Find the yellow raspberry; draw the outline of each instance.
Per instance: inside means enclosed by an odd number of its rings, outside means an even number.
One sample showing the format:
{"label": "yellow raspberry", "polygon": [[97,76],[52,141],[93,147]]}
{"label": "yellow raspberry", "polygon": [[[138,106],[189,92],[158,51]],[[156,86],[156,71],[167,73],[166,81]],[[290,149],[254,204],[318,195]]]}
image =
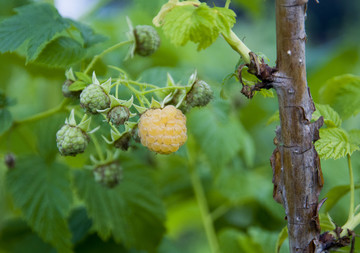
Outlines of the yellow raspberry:
{"label": "yellow raspberry", "polygon": [[185,143],[187,139],[186,118],[182,112],[170,104],[162,109],[149,109],[140,117],[140,121],[138,126],[139,132],[139,136],[142,144],[152,151],[162,154],[168,154],[172,153],[176,151]]}

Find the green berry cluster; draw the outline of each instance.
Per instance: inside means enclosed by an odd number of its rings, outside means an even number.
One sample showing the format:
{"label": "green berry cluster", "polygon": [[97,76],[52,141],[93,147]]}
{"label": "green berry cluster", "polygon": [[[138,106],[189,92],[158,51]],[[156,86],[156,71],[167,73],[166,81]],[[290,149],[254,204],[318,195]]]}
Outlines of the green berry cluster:
{"label": "green berry cluster", "polygon": [[135,48],[135,53],[141,56],[148,56],[152,54],[159,48],[160,44],[160,39],[158,34],[154,27],[146,25],[139,25],[137,26],[136,26],[134,30],[133,29],[135,40],[136,45]]}
{"label": "green berry cluster", "polygon": [[[189,90],[187,91],[185,96],[180,106],[179,105],[179,109],[185,113],[189,112],[193,107],[202,107],[207,105],[213,98],[213,92],[209,84],[202,80],[197,80],[192,83],[192,84]],[[173,102],[177,104],[183,95],[180,91],[174,96]]]}
{"label": "green berry cluster", "polygon": [[89,142],[89,138],[87,134],[80,128],[76,126],[66,124],[57,132],[56,137],[57,146],[61,155],[68,156],[74,156],[80,153],[83,153]]}
{"label": "green berry cluster", "polygon": [[118,105],[110,109],[107,115],[108,120],[113,124],[117,126],[122,125],[127,121],[129,120],[130,114],[129,108],[125,107],[127,106]]}
{"label": "green berry cluster", "polygon": [[108,188],[113,188],[118,185],[122,178],[122,169],[118,161],[111,161],[110,163],[99,165],[98,166],[94,168],[93,172],[96,183],[97,182]]}
{"label": "green berry cluster", "polygon": [[93,114],[97,114],[99,110],[103,110],[109,107],[110,107],[110,100],[109,96],[105,90],[100,85],[96,84],[91,84],[88,86],[81,92],[80,97],[80,106],[84,108],[86,112]]}

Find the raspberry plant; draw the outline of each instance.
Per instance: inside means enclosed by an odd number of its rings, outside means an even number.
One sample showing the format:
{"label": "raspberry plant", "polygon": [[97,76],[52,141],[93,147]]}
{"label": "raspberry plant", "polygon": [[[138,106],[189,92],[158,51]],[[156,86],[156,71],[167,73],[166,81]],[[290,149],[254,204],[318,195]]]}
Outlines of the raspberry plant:
{"label": "raspberry plant", "polygon": [[[62,17],[53,5],[41,2],[21,6],[0,22],[0,57],[27,64],[25,72],[36,76],[33,81],[40,87],[40,75],[57,84],[40,88],[36,97],[22,85],[23,80],[7,79],[9,83],[0,94],[0,150],[7,152],[0,156],[4,161],[4,180],[0,180],[0,201],[7,203],[0,209],[5,215],[0,220],[0,252],[27,252],[30,247],[37,252],[87,252],[91,246],[93,251],[142,252],[176,252],[176,243],[181,243],[181,251],[194,252],[194,246],[173,238],[190,229],[179,226],[180,221],[204,228],[206,240],[205,252],[270,252],[270,245],[275,251],[306,252],[324,252],[348,246],[351,252],[360,244],[354,244],[360,218],[355,191],[358,187],[354,167],[358,167],[359,129],[351,126],[358,124],[360,80],[356,75],[342,75],[329,80],[319,91],[319,103],[314,104],[305,77],[305,39],[304,23],[307,1],[277,0],[277,63],[273,66],[262,53],[254,53],[235,32],[236,15],[227,0],[224,7],[197,1],[170,0],[160,6],[157,14],[152,13],[152,26],[147,12],[153,1],[142,1],[146,15],[123,13],[106,25],[94,22],[103,35],[81,22]],[[245,98],[234,95],[239,91],[248,98],[278,95],[278,109],[268,122],[280,122],[273,142],[276,146],[271,157],[272,185],[268,158],[264,156],[270,134],[257,123],[250,123],[254,118],[267,117],[252,111],[246,117]],[[328,190],[327,199],[319,200],[321,187],[325,186],[319,157],[324,160],[346,158],[350,181]],[[234,71],[223,80],[214,77],[217,71],[231,72],[232,67],[221,66],[219,57],[212,48],[219,37],[235,51],[221,46],[221,58],[239,59]],[[337,215],[333,220],[329,212],[346,193],[350,195],[346,221]],[[32,103],[42,98],[55,107],[42,112]],[[198,48],[214,56],[208,61],[190,47],[182,51],[192,41]],[[266,197],[273,186],[273,199],[282,205],[285,211]],[[253,225],[245,231],[241,224],[250,219]],[[157,67],[148,68],[152,65],[177,66],[173,69]],[[51,99],[60,94],[64,95],[61,101]],[[16,102],[12,86],[19,91]],[[204,233],[199,233],[187,235],[193,239]],[[108,24],[114,28],[111,32],[105,33]],[[185,67],[196,62],[198,69]],[[284,216],[288,226],[281,230]],[[261,102],[259,107],[267,109],[266,102]],[[194,209],[199,212],[184,215]],[[255,98],[248,106],[258,103]],[[283,243],[288,237],[289,245]],[[25,110],[30,103],[31,110]]]}

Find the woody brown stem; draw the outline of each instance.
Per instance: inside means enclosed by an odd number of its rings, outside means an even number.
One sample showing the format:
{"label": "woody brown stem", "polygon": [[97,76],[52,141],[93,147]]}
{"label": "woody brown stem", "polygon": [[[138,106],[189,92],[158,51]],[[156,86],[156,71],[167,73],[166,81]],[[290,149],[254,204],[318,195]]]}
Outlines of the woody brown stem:
{"label": "woody brown stem", "polygon": [[305,43],[306,39],[305,28],[305,17],[307,0],[276,0],[277,53],[277,71],[274,75],[274,81],[272,85],[275,89],[278,97],[280,118],[280,126],[277,131],[276,143],[277,147],[274,152],[271,160],[274,173],[274,198],[284,206],[288,224],[290,252],[315,252],[320,230],[318,215],[318,197],[323,184],[323,181],[319,158],[313,143],[319,138],[318,130],[324,121],[321,117],[316,123],[310,123],[312,114],[315,110],[314,104],[307,85],[305,62]]}

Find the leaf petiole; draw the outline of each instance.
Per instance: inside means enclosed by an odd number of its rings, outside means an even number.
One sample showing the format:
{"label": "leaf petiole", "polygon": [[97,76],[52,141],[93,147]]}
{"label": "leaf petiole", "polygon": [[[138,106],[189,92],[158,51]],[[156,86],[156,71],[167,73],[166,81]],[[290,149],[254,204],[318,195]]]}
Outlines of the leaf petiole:
{"label": "leaf petiole", "polygon": [[232,48],[234,50],[238,53],[239,53],[242,58],[246,64],[250,64],[250,56],[249,54],[251,51],[244,43],[242,40],[240,40],[238,36],[231,30],[230,29],[230,33],[227,35],[223,33],[222,34],[222,35],[225,40]]}

